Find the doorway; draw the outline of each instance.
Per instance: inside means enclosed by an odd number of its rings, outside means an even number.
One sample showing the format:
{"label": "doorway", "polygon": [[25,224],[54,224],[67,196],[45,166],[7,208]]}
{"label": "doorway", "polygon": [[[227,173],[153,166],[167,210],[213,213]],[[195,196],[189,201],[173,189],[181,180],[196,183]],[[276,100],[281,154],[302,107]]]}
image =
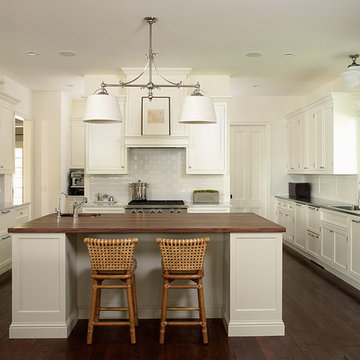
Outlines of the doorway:
{"label": "doorway", "polygon": [[253,212],[266,218],[269,214],[270,174],[270,124],[264,123],[255,123],[253,124],[247,124],[231,125],[230,130],[230,147],[230,185],[232,212]]}
{"label": "doorway", "polygon": [[27,202],[31,202],[32,194],[31,188],[32,184],[32,125],[31,121],[16,113],[15,118],[15,171],[13,175],[13,182],[12,180],[13,188],[12,190],[13,194],[13,204],[16,205],[22,204]]}

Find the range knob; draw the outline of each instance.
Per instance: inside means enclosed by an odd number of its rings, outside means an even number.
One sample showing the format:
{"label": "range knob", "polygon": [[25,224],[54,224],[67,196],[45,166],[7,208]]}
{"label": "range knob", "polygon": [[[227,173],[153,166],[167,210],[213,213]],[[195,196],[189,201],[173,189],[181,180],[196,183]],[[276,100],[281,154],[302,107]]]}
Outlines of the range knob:
{"label": "range knob", "polygon": [[180,212],[181,214],[181,210],[179,209],[175,212],[179,214]]}
{"label": "range knob", "polygon": [[162,210],[160,209],[156,211],[158,212],[157,213],[161,214],[162,212]]}
{"label": "range knob", "polygon": [[136,210],[131,210],[131,213],[136,213]]}
{"label": "range knob", "polygon": [[156,213],[156,212],[153,208],[152,210],[151,208],[150,213]]}
{"label": "range knob", "polygon": [[140,209],[138,212],[139,213],[144,213],[144,211]]}
{"label": "range knob", "polygon": [[172,209],[168,212],[170,213],[174,213],[176,212]]}

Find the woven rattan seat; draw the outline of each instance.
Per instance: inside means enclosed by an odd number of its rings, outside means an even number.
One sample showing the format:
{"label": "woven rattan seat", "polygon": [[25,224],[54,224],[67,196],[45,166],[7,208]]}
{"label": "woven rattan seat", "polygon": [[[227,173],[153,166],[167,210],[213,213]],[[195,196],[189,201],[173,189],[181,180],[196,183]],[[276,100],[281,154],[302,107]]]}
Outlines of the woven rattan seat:
{"label": "woven rattan seat", "polygon": [[[132,344],[136,344],[135,325],[138,325],[138,312],[137,308],[135,279],[136,261],[133,256],[136,243],[138,242],[138,238],[124,239],[99,239],[85,238],[84,241],[87,246],[89,254],[92,270],[92,292],[90,312],[88,326],[87,343],[91,345],[93,336],[93,330],[95,326],[126,325],[130,325],[130,339]],[[126,289],[128,306],[126,308],[120,307],[101,307],[101,289]],[[128,311],[129,317],[129,321],[103,321],[99,320],[100,311],[124,311]],[[126,284],[116,284],[102,285],[103,280],[120,280]]]}
{"label": "woven rattan seat", "polygon": [[[156,240],[159,245],[162,258],[163,293],[162,302],[160,332],[160,344],[164,344],[165,334],[165,329],[166,325],[197,325],[201,326],[202,330],[203,343],[207,345],[208,341],[206,318],[204,300],[202,279],[204,275],[203,270],[204,259],[207,245],[210,240],[209,238],[189,239],[165,239],[159,238]],[[182,307],[177,307],[167,308],[168,289],[181,289],[197,289],[198,297],[198,308]],[[199,311],[200,321],[166,321],[167,310],[195,310]],[[171,283],[178,279],[194,281],[195,285],[191,284],[187,285],[175,285]]]}

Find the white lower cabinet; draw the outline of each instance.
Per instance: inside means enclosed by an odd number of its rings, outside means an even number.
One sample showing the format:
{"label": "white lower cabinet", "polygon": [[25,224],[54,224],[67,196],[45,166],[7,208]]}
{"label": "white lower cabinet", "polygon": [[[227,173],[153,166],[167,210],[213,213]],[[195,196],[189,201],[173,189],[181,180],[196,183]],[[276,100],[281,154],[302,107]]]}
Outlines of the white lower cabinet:
{"label": "white lower cabinet", "polygon": [[278,202],[277,207],[277,220],[279,224],[286,228],[286,232],[283,235],[283,239],[288,242],[292,243],[294,242],[295,228],[295,222],[294,207],[292,202],[282,200]]}
{"label": "white lower cabinet", "polygon": [[320,234],[312,232],[313,231],[307,230],[306,237],[306,247],[305,251],[315,257],[319,257],[321,252],[321,239]]}
{"label": "white lower cabinet", "polygon": [[230,211],[230,206],[219,206],[213,205],[205,206],[207,205],[201,206],[202,205],[198,205],[196,206],[191,206],[187,208],[187,213],[229,213]]}
{"label": "white lower cabinet", "polygon": [[124,207],[114,206],[104,207],[106,206],[100,207],[102,206],[96,206],[90,207],[92,206],[87,206],[82,208],[82,212],[85,213],[98,213],[102,214],[111,213],[125,213],[125,209]]}
{"label": "white lower cabinet", "polygon": [[[276,198],[275,204],[278,223],[287,228],[283,238],[291,248],[298,251],[303,255],[325,267],[325,269],[340,277],[345,281],[354,286],[360,290],[360,216],[351,215],[337,211],[307,205],[291,200],[285,200]],[[295,209],[293,216],[291,209]]]}
{"label": "white lower cabinet", "polygon": [[349,220],[349,251],[349,272],[350,276],[359,281],[360,281],[360,217],[350,217]]}
{"label": "white lower cabinet", "polygon": [[297,203],[295,205],[295,217],[296,221],[294,221],[295,226],[294,243],[295,245],[304,250],[305,249],[306,229],[306,211],[307,206],[303,204]]}
{"label": "white lower cabinet", "polygon": [[321,236],[322,242],[321,251],[321,259],[334,267],[338,270],[342,272],[347,272],[348,260],[347,252],[348,248],[348,232],[346,228],[342,228],[329,224],[322,223],[321,228]]}
{"label": "white lower cabinet", "polygon": [[6,209],[0,211],[0,274],[1,274],[12,268],[12,236],[7,231],[9,227],[15,226],[28,221],[29,219],[29,205],[23,205],[12,208]]}

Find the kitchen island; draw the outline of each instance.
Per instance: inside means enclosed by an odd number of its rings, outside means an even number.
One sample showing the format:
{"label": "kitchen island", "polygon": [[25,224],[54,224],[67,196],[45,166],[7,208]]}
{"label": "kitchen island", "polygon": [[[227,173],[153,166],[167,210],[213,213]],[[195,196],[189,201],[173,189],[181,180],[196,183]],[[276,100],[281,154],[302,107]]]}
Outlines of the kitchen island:
{"label": "kitchen island", "polygon": [[[207,318],[218,317],[223,319],[228,336],[271,336],[284,334],[284,324],[282,320],[282,235],[284,228],[253,213],[226,213],[220,214],[82,214],[75,221],[70,215],[58,219],[54,213],[9,229],[13,236],[13,272],[12,321],[9,332],[10,338],[67,338],[79,318],[87,318],[89,309],[91,288],[90,264],[83,238],[88,236],[102,238],[139,237],[135,251],[138,264],[136,274],[139,318],[160,318],[162,286],[160,252],[155,241],[156,237],[189,238],[209,236],[211,240],[206,253],[204,285]],[[196,303],[196,296],[189,296],[189,292],[175,291],[169,297],[169,306],[189,306]],[[125,301],[123,294],[110,290],[104,293],[103,306],[113,306]],[[177,313],[172,316],[191,317],[193,313]],[[116,316],[109,311],[108,317]]]}

